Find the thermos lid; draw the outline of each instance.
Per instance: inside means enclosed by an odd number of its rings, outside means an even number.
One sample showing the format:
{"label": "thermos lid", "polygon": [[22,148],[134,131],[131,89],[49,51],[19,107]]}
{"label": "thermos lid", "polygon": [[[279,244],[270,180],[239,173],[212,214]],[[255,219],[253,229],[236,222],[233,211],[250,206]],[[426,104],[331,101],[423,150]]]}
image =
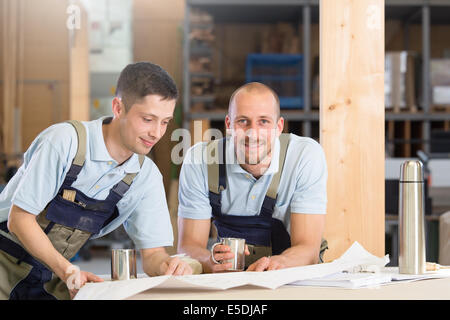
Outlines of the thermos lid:
{"label": "thermos lid", "polygon": [[402,163],[400,173],[400,182],[423,182],[423,166],[421,161],[417,160],[409,160]]}

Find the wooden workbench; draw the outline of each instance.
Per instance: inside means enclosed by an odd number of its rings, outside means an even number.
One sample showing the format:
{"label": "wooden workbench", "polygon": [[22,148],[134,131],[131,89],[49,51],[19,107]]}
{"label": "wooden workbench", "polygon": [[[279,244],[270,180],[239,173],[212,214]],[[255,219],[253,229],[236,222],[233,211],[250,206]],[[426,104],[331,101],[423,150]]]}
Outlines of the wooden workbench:
{"label": "wooden workbench", "polygon": [[377,288],[346,289],[340,288],[299,287],[295,286],[283,286],[277,289],[268,289],[251,286],[243,286],[221,291],[206,290],[200,289],[191,289],[187,290],[177,289],[153,288],[131,297],[127,300],[450,300],[450,278],[443,279],[433,279],[410,282],[395,283],[381,286]]}

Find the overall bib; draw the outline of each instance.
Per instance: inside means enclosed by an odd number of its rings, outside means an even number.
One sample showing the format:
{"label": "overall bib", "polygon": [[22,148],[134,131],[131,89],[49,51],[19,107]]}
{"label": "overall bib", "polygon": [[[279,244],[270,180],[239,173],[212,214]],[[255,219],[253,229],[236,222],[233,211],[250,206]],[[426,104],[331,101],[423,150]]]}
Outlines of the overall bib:
{"label": "overall bib", "polygon": [[[213,222],[217,230],[218,238],[226,237],[241,238],[245,239],[251,255],[245,257],[245,269],[253,263],[262,257],[280,254],[291,246],[290,236],[285,227],[282,221],[272,217],[276,203],[279,184],[283,170],[286,155],[289,143],[289,134],[281,134],[279,138],[280,142],[279,171],[273,176],[262,205],[258,215],[252,216],[246,216],[223,214],[221,208],[221,191],[226,190],[226,139],[214,140],[209,143],[207,147],[208,163],[208,175],[209,197],[210,204],[212,208]],[[326,240],[322,239],[319,258],[319,262],[323,262],[323,253],[328,248]]]}
{"label": "overall bib", "polygon": [[[38,223],[50,240],[52,244],[59,253],[69,260],[76,254],[92,235],[98,234],[102,228],[114,220],[119,214],[116,204],[120,201],[131,185],[136,173],[128,174],[110,190],[109,194],[105,200],[99,200],[88,197],[80,191],[72,187],[85,162],[87,140],[86,129],[82,123],[75,121],[68,121],[76,129],[78,140],[78,147],[76,155],[62,185],[57,194],[47,206],[45,210],[36,217]],[[8,232],[6,221],[0,224],[0,299],[20,300],[27,299],[39,300],[70,299],[70,295],[66,284],[55,275],[46,265],[29,254],[15,235]],[[139,156],[139,161],[142,166],[145,156]]]}

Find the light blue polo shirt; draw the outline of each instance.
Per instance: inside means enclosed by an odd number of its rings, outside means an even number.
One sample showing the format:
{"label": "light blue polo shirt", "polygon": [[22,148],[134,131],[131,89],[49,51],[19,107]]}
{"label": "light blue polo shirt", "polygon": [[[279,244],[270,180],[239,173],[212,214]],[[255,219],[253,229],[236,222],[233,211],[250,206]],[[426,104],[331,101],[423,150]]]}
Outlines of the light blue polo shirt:
{"label": "light blue polo shirt", "polygon": [[[327,169],[325,156],[322,147],[313,139],[290,134],[290,141],[281,178],[273,217],[283,222],[286,229],[290,233],[290,219],[291,213],[302,214],[326,214],[327,194],[326,186],[327,178]],[[227,188],[221,192],[222,200],[222,214],[228,214],[246,216],[258,215],[273,175],[278,171],[279,163],[280,143],[278,138],[276,139],[271,162],[267,170],[259,179],[255,178],[237,163],[233,140],[228,137],[226,151]],[[209,202],[209,194],[206,158],[206,142],[200,142],[191,147],[184,158],[179,181],[179,199],[178,216],[191,219],[208,219],[212,217],[212,209]]]}
{"label": "light blue polo shirt", "polygon": [[[72,186],[94,199],[104,200],[108,195],[111,188],[121,180],[128,173],[138,172],[130,188],[118,203],[119,217],[103,228],[93,239],[103,236],[119,227],[122,223],[127,233],[133,241],[137,249],[160,247],[173,245],[173,232],[166,200],[162,176],[154,162],[146,156],[141,169],[136,153],[120,166],[109,154],[103,139],[102,126],[103,118],[83,123],[87,130],[87,140],[86,161],[77,179]],[[38,135],[24,155],[24,162],[17,172],[0,195],[0,222],[7,220],[12,203],[28,212],[36,215],[43,211],[47,205],[57,194],[70,167],[77,150],[78,142],[76,131],[70,123],[59,123],[51,126]]]}

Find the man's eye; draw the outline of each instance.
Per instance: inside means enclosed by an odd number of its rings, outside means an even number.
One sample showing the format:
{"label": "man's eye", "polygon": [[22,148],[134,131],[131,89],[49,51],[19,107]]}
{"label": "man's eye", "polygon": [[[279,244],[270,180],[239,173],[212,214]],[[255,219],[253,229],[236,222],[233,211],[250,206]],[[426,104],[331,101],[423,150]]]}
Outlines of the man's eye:
{"label": "man's eye", "polygon": [[143,121],[146,122],[151,122],[152,120],[153,119],[143,118]]}

